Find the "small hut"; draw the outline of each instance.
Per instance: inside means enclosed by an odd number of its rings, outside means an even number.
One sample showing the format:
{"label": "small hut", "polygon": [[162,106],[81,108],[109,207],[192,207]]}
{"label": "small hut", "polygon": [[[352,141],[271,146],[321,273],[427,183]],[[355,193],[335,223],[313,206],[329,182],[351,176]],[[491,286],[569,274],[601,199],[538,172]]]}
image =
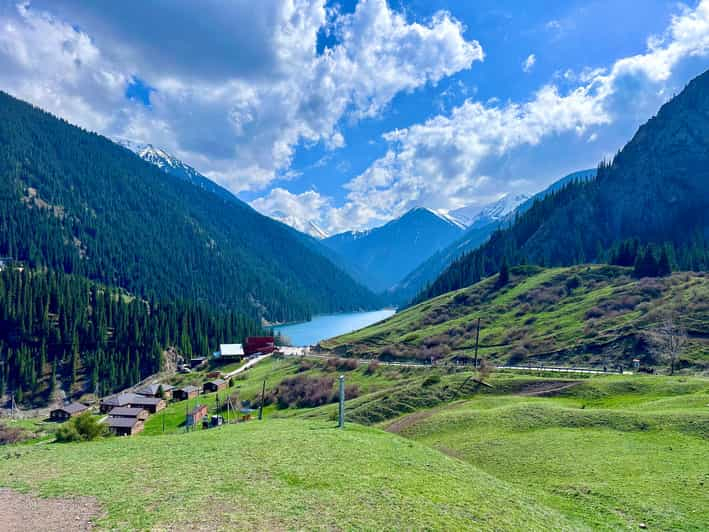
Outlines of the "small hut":
{"label": "small hut", "polygon": [[[168,384],[153,384],[142,387],[135,392],[140,395],[151,397],[159,397],[163,399],[168,400],[172,398],[174,387]],[[159,394],[162,388],[162,396]]]}
{"label": "small hut", "polygon": [[200,389],[196,386],[189,385],[182,388],[173,390],[173,398],[179,401],[191,399],[195,398],[199,395]]}
{"label": "small hut", "polygon": [[144,422],[148,417],[149,413],[146,409],[139,407],[116,407],[109,412],[109,417],[115,417],[136,418]]}
{"label": "small hut", "polygon": [[204,393],[216,392],[221,390],[226,389],[227,385],[226,381],[222,379],[215,379],[215,380],[204,383],[203,388]]}
{"label": "small hut", "polygon": [[198,405],[187,415],[186,424],[189,427],[197,425],[203,418],[207,415],[208,411],[207,405]]}
{"label": "small hut", "polygon": [[50,412],[50,420],[55,421],[62,422],[79,415],[89,409],[86,406],[77,402],[73,402],[56,409],[55,409]]}
{"label": "small hut", "polygon": [[109,429],[116,435],[121,436],[130,436],[141,432],[144,428],[144,422],[138,418],[118,417],[109,417],[108,422]]}

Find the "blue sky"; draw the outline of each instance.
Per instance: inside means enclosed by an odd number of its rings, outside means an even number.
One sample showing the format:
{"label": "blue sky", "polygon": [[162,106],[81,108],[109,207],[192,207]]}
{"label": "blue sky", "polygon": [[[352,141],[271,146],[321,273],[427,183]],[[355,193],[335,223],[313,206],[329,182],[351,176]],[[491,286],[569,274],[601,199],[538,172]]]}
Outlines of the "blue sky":
{"label": "blue sky", "polygon": [[111,136],[156,144],[184,160],[262,211],[306,231],[312,222],[330,233],[379,225],[417,205],[447,211],[466,206],[482,206],[507,193],[533,193],[569,172],[590,167],[616,152],[663,103],[709,65],[709,0],[681,3],[660,0],[522,1],[367,0],[325,3],[321,0],[205,1],[164,0],[93,3],[77,0],[33,0],[28,2],[0,1],[0,88],[87,128]]}

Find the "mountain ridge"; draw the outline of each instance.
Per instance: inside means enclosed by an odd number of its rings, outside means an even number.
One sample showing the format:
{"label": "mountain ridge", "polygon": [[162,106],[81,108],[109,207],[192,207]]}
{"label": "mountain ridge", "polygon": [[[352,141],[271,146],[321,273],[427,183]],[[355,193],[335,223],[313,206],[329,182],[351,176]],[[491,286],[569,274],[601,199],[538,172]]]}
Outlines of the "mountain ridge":
{"label": "mountain ridge", "polygon": [[85,131],[5,93],[0,93],[0,140],[4,148],[0,156],[0,210],[3,224],[0,233],[0,253],[28,262],[30,267],[47,267],[78,274],[109,285],[125,288],[140,297],[163,299],[189,299],[265,317],[270,321],[290,321],[307,318],[314,313],[377,307],[378,299],[324,256],[294,230],[264,216],[234,197],[226,199],[182,179],[177,179],[102,136]]}
{"label": "mountain ridge", "polygon": [[360,273],[358,279],[374,291],[383,291],[393,285],[434,251],[446,245],[462,232],[461,226],[429,208],[417,207],[408,211],[403,215],[382,226],[364,231],[349,231],[326,238],[322,242],[345,260],[354,268],[359,268]]}
{"label": "mountain ridge", "polygon": [[596,179],[583,183],[571,182],[534,204],[507,229],[496,232],[484,246],[455,260],[415,301],[420,301],[471,284],[497,271],[503,262],[510,264],[531,263],[560,266],[589,262],[613,261],[613,255],[624,240],[632,239],[646,246],[657,255],[661,247],[674,265],[682,269],[706,270],[709,265],[709,70],[688,83],[684,90],[664,104],[655,116],[642,125],[611,162],[601,162]]}

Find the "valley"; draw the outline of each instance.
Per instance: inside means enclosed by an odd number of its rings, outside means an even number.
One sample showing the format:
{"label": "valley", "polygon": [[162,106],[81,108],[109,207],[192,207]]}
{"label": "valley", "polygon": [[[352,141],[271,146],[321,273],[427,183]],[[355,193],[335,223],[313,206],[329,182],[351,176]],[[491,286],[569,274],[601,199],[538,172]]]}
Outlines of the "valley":
{"label": "valley", "polygon": [[254,530],[706,531],[709,527],[709,69],[709,0],[690,5],[568,2],[539,8],[366,0],[342,4],[326,2],[206,3],[141,3],[141,9],[60,1],[22,3],[0,8],[0,527],[11,532],[43,530]]}

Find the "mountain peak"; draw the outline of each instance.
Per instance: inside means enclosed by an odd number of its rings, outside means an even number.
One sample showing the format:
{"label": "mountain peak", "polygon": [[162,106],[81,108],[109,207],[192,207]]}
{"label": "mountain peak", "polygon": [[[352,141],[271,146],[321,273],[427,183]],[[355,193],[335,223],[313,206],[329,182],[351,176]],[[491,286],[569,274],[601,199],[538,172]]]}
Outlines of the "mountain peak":
{"label": "mountain peak", "polygon": [[448,213],[448,216],[459,221],[460,223],[469,228],[482,226],[495,221],[500,221],[511,214],[521,204],[530,199],[529,195],[521,193],[517,193],[505,192],[499,199],[492,203],[484,206],[468,206],[456,209]]}

